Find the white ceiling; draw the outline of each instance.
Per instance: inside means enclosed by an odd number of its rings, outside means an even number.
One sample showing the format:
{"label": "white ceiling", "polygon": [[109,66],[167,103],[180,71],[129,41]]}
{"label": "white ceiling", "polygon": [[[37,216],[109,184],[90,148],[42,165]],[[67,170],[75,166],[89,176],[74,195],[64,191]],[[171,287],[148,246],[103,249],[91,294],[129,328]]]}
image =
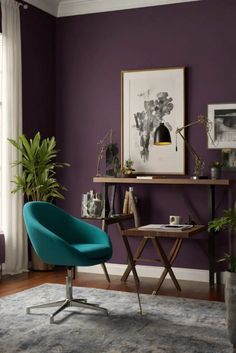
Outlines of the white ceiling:
{"label": "white ceiling", "polygon": [[202,0],[26,0],[26,2],[56,17],[61,17],[77,15],[93,13],[112,11],[153,6],[186,2],[200,1]]}

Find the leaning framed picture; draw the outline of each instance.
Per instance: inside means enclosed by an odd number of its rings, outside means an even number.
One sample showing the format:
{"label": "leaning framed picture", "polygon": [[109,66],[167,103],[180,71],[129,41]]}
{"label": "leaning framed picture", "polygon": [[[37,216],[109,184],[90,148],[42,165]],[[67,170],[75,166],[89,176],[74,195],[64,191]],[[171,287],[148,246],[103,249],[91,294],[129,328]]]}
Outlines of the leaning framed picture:
{"label": "leaning framed picture", "polygon": [[225,103],[223,104],[208,104],[208,119],[212,126],[211,125],[210,137],[208,137],[208,148],[213,149],[220,149],[229,148],[236,149],[236,103]]}
{"label": "leaning framed picture", "polygon": [[177,142],[176,130],[184,125],[185,106],[184,87],[185,83],[184,81],[185,71],[184,67],[175,67],[171,68],[165,68],[142,70],[121,71],[122,99],[122,123],[121,160],[123,165],[126,160],[132,160],[135,174],[151,175],[160,174],[172,174],[181,175],[185,174],[185,145],[183,139],[179,138]]}

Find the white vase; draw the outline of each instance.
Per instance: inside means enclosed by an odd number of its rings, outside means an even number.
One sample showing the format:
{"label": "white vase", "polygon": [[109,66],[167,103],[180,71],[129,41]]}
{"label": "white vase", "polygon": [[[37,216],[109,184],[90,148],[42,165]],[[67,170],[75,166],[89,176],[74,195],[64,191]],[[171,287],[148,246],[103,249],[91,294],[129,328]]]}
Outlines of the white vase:
{"label": "white vase", "polygon": [[225,294],[226,314],[226,316],[228,331],[230,341],[233,345],[234,348],[236,348],[236,273],[228,271],[226,271],[226,275]]}
{"label": "white vase", "polygon": [[88,215],[92,217],[102,217],[103,209],[103,202],[101,194],[96,193],[94,197],[93,197],[88,201],[87,212],[88,210]]}

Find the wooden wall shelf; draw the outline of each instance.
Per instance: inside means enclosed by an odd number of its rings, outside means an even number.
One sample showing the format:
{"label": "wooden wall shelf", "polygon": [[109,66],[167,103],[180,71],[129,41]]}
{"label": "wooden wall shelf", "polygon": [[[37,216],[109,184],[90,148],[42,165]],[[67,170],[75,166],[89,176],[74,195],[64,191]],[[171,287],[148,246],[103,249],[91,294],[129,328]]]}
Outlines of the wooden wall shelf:
{"label": "wooden wall shelf", "polygon": [[230,186],[233,182],[233,180],[229,179],[201,179],[179,178],[165,178],[163,177],[151,179],[124,178],[104,177],[93,177],[93,182],[97,183],[118,184],[152,184],[185,185],[216,185]]}

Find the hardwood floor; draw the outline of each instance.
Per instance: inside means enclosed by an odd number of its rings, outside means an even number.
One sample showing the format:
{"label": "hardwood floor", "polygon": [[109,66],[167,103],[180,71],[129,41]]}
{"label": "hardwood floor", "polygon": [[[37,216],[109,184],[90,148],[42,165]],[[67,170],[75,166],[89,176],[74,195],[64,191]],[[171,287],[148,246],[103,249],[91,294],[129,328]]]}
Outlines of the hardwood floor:
{"label": "hardwood floor", "polygon": [[[58,283],[65,284],[65,270],[61,268],[57,268],[53,271],[43,272],[30,271],[30,272],[12,276],[3,276],[0,282],[0,297],[6,296],[30,288],[37,286],[44,283]],[[175,288],[171,280],[166,279],[158,294],[163,295],[199,299],[220,301],[224,301],[224,286],[221,285],[210,288],[208,283],[178,280],[182,289],[179,293]],[[122,291],[135,292],[135,288],[134,281],[132,277],[125,283],[120,281],[120,276],[111,276],[111,283],[107,283],[105,276],[96,274],[81,273],[76,275],[74,283],[75,286],[88,287]],[[140,278],[140,293],[151,294],[154,289],[158,279],[146,278]]]}

